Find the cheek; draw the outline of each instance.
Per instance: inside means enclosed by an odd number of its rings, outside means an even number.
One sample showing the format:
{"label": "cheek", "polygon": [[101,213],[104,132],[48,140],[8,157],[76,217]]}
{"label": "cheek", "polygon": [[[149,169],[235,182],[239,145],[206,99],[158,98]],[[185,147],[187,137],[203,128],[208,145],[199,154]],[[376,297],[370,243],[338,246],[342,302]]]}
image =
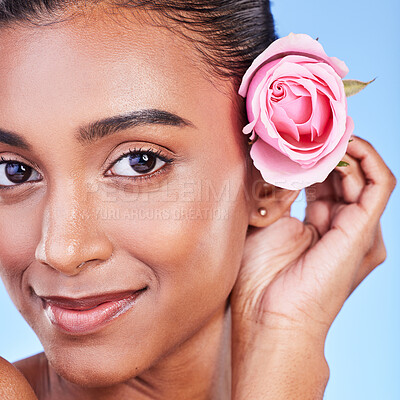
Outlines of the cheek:
{"label": "cheek", "polygon": [[[169,307],[162,318],[173,320],[172,315],[180,320],[184,314],[194,314],[196,309],[200,318],[225,302],[234,284],[240,265],[248,222],[248,208],[243,184],[246,178],[245,160],[234,134],[234,128],[220,121],[231,121],[229,114],[225,116],[216,115],[216,110],[208,110],[208,117],[201,120],[208,124],[201,128],[201,134],[193,134],[185,140],[185,161],[176,164],[165,184],[151,192],[143,192],[130,199],[128,194],[124,201],[119,200],[111,207],[118,210],[118,217],[107,219],[107,229],[131,256],[141,261],[151,269],[157,283],[158,299],[165,307]],[[219,109],[227,113],[231,110],[225,103]],[[105,210],[106,218],[109,211]]]}
{"label": "cheek", "polygon": [[21,282],[23,273],[33,261],[37,244],[40,239],[41,217],[39,201],[38,196],[34,195],[28,201],[18,202],[14,204],[0,204],[0,273],[8,292],[15,304],[17,294],[22,288]]}
{"label": "cheek", "polygon": [[224,303],[236,279],[242,254],[247,224],[246,203],[241,184],[243,180],[243,168],[230,167],[229,172],[208,174],[209,179],[195,179],[204,175],[204,171],[191,171],[191,179],[174,179],[168,189],[159,190],[153,195],[141,195],[133,201],[119,201],[112,206],[103,209],[102,214],[106,218],[107,230],[131,258],[139,260],[151,269],[154,279],[157,298],[161,308],[166,308],[163,315],[170,321],[182,320],[183,316],[196,310],[197,315],[203,317],[206,312],[210,313]]}

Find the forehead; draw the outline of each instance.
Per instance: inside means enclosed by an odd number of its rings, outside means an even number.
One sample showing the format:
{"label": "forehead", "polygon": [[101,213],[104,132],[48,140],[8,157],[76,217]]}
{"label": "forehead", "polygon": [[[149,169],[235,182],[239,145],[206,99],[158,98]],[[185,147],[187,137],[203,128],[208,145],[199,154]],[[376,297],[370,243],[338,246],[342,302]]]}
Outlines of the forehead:
{"label": "forehead", "polygon": [[[14,123],[24,128],[29,121],[31,128],[38,114],[49,121],[62,110],[63,114],[70,115],[72,125],[74,116],[81,122],[87,115],[87,108],[100,111],[98,116],[112,115],[132,110],[153,107],[157,107],[177,110],[197,107],[202,96],[207,95],[213,86],[204,76],[198,54],[193,45],[164,27],[150,25],[139,15],[115,19],[96,14],[88,18],[79,17],[52,25],[38,27],[16,26],[0,29],[0,119],[1,126],[6,128],[8,115]],[[98,117],[92,113],[91,117]]]}

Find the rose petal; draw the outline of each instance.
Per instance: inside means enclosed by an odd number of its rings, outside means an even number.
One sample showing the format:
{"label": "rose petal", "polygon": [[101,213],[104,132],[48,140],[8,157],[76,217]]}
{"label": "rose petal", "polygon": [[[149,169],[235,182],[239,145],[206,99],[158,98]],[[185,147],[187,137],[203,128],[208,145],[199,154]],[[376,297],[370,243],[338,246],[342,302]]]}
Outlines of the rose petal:
{"label": "rose petal", "polygon": [[282,57],[286,55],[296,54],[305,55],[308,57],[321,60],[332,66],[332,67],[342,79],[348,74],[348,68],[344,62],[335,57],[328,57],[320,43],[309,36],[305,34],[296,34],[292,33],[287,36],[279,39],[270,44],[260,55],[256,57],[243,76],[238,92],[242,97],[246,97],[249,85],[256,70],[264,64]]}
{"label": "rose petal", "polygon": [[275,62],[270,64],[262,67],[250,86],[248,95],[246,103],[246,107],[247,115],[249,122],[243,129],[242,132],[245,134],[249,134],[254,128],[258,120],[260,112],[260,94],[262,90],[269,78],[267,71],[275,65],[279,63],[279,59]]}
{"label": "rose petal", "polygon": [[[273,112],[271,118],[271,120],[275,126],[275,130],[276,129],[280,136],[285,133],[297,141],[299,141],[300,137],[298,130],[294,122],[287,114],[284,108],[278,106],[273,108]],[[258,135],[263,138],[265,135]]]}
{"label": "rose petal", "polygon": [[298,82],[296,81],[289,81],[290,88],[295,96],[307,96],[309,95],[309,91],[302,85]]}
{"label": "rose petal", "polygon": [[[340,86],[344,86],[339,77],[336,75],[334,70],[328,65],[320,63],[316,65],[311,63],[307,65],[307,69],[316,77],[320,78],[322,82],[324,82],[327,87],[333,92],[335,98],[333,99],[340,101],[344,94],[345,93],[340,90]],[[339,85],[338,79],[341,83]]]}
{"label": "rose petal", "polygon": [[307,160],[302,161],[302,165],[306,167],[310,167],[317,163],[319,159],[324,157],[335,149],[342,138],[346,133],[347,119],[346,112],[345,112],[341,103],[336,102],[332,107],[332,111],[333,115],[331,120],[332,126],[330,132],[325,133],[326,139],[322,138],[322,147],[315,152],[312,157]]}
{"label": "rose petal", "polygon": [[297,125],[306,123],[310,119],[312,112],[312,101],[311,96],[303,96],[290,101],[284,101],[280,102],[279,106],[283,108],[290,119],[292,119]]}
{"label": "rose petal", "polygon": [[250,155],[253,160],[254,165],[260,172],[265,181],[279,187],[291,190],[300,190],[315,183],[323,182],[329,174],[343,157],[346,152],[348,141],[354,129],[354,124],[351,117],[347,117],[345,134],[343,135],[335,149],[317,162],[312,168],[305,168],[289,159],[277,150],[260,140],[256,141],[251,148]]}
{"label": "rose petal", "polygon": [[313,109],[313,116],[311,121],[311,125],[315,128],[318,137],[324,134],[327,125],[330,119],[332,119],[332,114],[331,103],[329,99],[325,96],[321,94],[317,94],[317,98],[316,105]]}
{"label": "rose petal", "polygon": [[[299,79],[299,78],[312,80],[314,77],[313,73],[301,63],[290,62],[288,59],[283,59],[280,63],[273,68],[272,68],[270,72],[272,81],[283,79],[287,80],[292,78]],[[255,76],[258,76],[258,71],[257,73]]]}
{"label": "rose petal", "polygon": [[[346,110],[342,103],[334,101],[330,101],[330,111],[332,114],[329,120],[331,124],[331,129],[313,140],[322,145],[318,146],[313,153],[307,153],[299,151],[299,148],[306,142],[300,140],[298,148],[296,149],[291,148],[286,145],[286,152],[291,159],[300,162],[305,166],[313,165],[322,157],[333,150],[341,138],[345,131],[346,125]],[[318,128],[314,126],[314,132],[319,133]]]}
{"label": "rose petal", "polygon": [[[322,146],[322,143],[312,142],[306,135],[300,136],[300,141],[294,141],[294,139],[289,136],[286,136],[285,132],[281,133],[282,138],[285,142],[285,151],[282,153],[287,154],[289,149],[294,150],[294,154],[300,155],[305,153],[306,157],[314,156],[316,150]],[[297,157],[291,159],[297,159]]]}

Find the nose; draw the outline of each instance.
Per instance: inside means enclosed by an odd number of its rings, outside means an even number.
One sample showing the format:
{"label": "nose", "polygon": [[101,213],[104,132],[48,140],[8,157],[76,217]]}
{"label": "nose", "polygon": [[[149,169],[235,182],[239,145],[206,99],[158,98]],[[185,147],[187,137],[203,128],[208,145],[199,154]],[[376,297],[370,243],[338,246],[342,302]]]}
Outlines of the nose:
{"label": "nose", "polygon": [[67,190],[62,190],[49,194],[43,212],[41,237],[35,252],[36,260],[68,276],[74,276],[90,266],[96,265],[110,258],[113,251],[112,244],[97,221],[94,205],[82,192],[71,188]]}

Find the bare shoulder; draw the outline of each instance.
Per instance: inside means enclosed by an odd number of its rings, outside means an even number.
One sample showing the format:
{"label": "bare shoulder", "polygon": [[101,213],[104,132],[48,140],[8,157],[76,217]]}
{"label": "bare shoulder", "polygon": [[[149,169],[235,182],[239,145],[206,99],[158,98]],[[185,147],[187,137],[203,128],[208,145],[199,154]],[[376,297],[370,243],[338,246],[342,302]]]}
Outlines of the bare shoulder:
{"label": "bare shoulder", "polygon": [[13,363],[14,367],[15,367],[20,371],[31,386],[35,391],[41,387],[48,374],[48,365],[47,358],[43,352],[18,361]]}
{"label": "bare shoulder", "polygon": [[28,382],[20,371],[15,366],[4,359],[0,357],[0,398],[6,400],[24,399],[29,400],[33,400],[37,399],[31,387]]}

